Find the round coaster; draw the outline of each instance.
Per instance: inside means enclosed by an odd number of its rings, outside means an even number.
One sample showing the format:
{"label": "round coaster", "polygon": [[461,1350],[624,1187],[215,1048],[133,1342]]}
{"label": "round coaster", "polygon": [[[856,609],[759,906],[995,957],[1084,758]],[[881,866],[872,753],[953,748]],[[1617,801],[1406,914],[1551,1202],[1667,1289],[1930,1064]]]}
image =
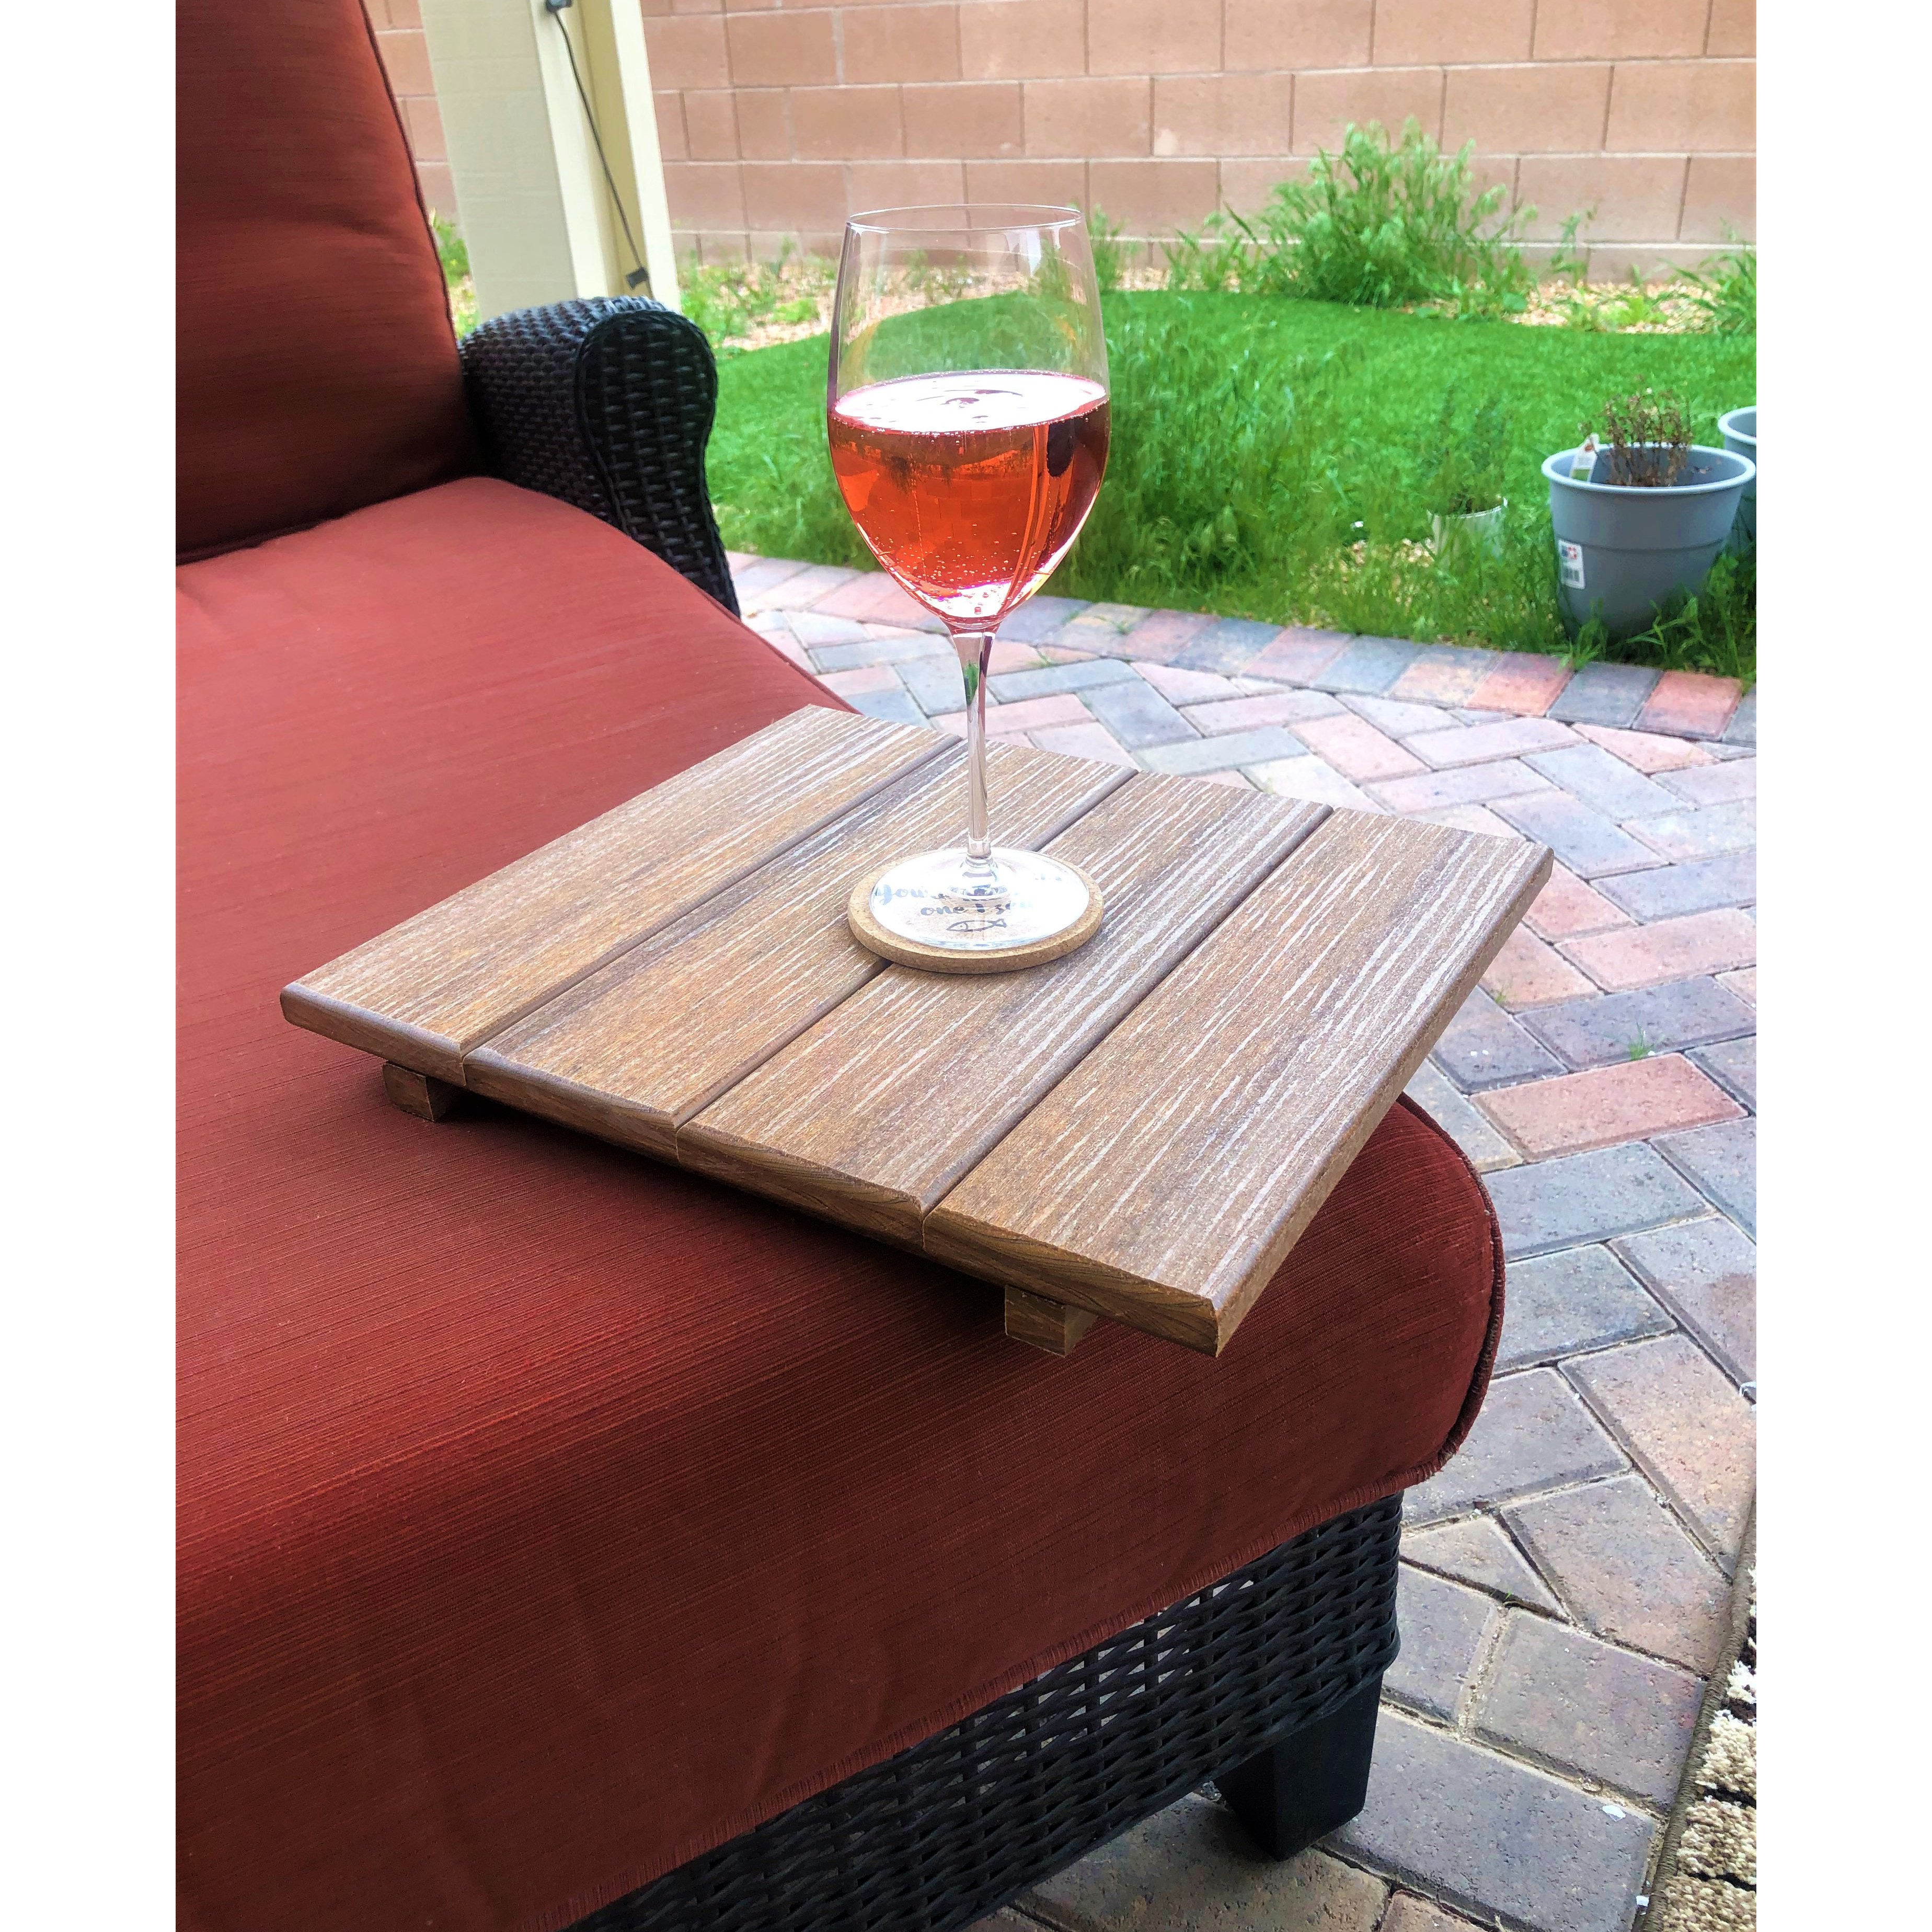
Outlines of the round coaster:
{"label": "round coaster", "polygon": [[1100,889],[1090,874],[1068,861],[1059,860],[1085,885],[1089,896],[1087,909],[1073,924],[1048,937],[1006,946],[991,945],[968,950],[930,946],[887,929],[872,916],[869,902],[874,888],[890,866],[871,874],[856,883],[848,901],[848,922],[855,938],[869,951],[896,962],[928,970],[957,974],[982,974],[1017,970],[1046,963],[1072,952],[1094,936],[1102,924],[1104,910]]}

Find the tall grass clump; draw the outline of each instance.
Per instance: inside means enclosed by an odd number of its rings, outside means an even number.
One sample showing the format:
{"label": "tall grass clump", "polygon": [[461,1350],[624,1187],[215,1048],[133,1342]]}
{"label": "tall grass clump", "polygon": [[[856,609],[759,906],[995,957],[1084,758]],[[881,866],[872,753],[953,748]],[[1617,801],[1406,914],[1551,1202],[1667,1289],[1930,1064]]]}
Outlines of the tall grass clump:
{"label": "tall grass clump", "polygon": [[1318,149],[1306,179],[1280,182],[1262,211],[1252,218],[1225,210],[1209,218],[1202,236],[1184,233],[1168,249],[1169,286],[1285,296],[1380,308],[1432,304],[1460,315],[1490,317],[1523,311],[1535,280],[1520,248],[1521,228],[1535,213],[1527,207],[1502,218],[1503,186],[1478,187],[1474,171],[1472,142],[1448,156],[1412,118],[1394,142],[1378,123],[1346,128],[1340,153]]}
{"label": "tall grass clump", "polygon": [[1678,280],[1686,286],[1690,302],[1700,311],[1707,328],[1720,334],[1754,334],[1756,328],[1755,249],[1748,244],[1736,242],[1730,250],[1711,258],[1696,268],[1681,271]]}
{"label": "tall grass clump", "polygon": [[1130,307],[1108,328],[1113,428],[1106,479],[1088,524],[1054,584],[1059,594],[1198,607],[1220,592],[1300,572],[1308,557],[1336,542],[1349,521],[1337,464],[1346,429],[1348,380],[1361,354],[1346,346],[1316,354],[1282,356],[1255,338],[1234,344],[1190,326],[1186,316]]}

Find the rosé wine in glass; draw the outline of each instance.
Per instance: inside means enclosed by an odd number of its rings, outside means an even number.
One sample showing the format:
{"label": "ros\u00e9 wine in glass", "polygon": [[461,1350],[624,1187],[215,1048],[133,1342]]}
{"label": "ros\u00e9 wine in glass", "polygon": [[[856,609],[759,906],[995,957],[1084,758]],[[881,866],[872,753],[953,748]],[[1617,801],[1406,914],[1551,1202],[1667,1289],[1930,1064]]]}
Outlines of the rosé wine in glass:
{"label": "ros\u00e9 wine in glass", "polygon": [[843,498],[864,541],[888,574],[946,625],[962,668],[967,741],[966,832],[962,848],[915,856],[887,869],[862,897],[878,946],[902,940],[994,970],[1004,956],[1038,959],[1091,934],[1100,908],[1084,875],[1042,854],[994,845],[989,830],[986,780],[986,685],[994,630],[1063,561],[1094,503],[1106,466],[1111,424],[1105,346],[1088,232],[1078,210],[970,204],[859,215],[848,224],[835,302],[826,421],[832,464]]}

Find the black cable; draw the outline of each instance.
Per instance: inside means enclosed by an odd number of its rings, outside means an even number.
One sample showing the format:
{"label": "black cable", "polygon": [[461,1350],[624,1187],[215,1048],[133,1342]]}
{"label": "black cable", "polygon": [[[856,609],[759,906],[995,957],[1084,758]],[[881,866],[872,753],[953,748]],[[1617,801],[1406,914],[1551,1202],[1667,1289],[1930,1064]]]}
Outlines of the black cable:
{"label": "black cable", "polygon": [[650,278],[632,232],[604,151],[596,119],[574,58],[574,47],[561,15],[572,0],[546,0],[546,5],[562,36],[573,79],[587,122],[611,200],[636,266],[626,278],[627,287],[634,289],[641,283],[650,290]]}

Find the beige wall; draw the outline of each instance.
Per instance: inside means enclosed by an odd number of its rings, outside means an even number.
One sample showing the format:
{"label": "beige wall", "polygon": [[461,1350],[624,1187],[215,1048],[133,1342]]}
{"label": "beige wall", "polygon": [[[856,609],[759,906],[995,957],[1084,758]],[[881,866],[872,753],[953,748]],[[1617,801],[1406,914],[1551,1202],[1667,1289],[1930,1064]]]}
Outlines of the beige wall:
{"label": "beige wall", "polygon": [[[1218,203],[1250,210],[1352,119],[1397,125],[1410,114],[1450,147],[1473,139],[1483,173],[1540,211],[1530,235],[1552,238],[1565,214],[1592,204],[1592,273],[1700,259],[1721,243],[1726,222],[1748,236],[1754,220],[1754,0],[849,0],[843,5],[742,0],[642,0],[673,218],[680,245],[713,260],[772,253],[787,238],[830,250],[847,214],[862,208],[970,196],[1096,204],[1138,237],[1197,225]],[[416,0],[366,0],[410,130],[428,200],[454,212]]]}
{"label": "beige wall", "polygon": [[1730,224],[1749,234],[1754,212],[1754,0],[869,0],[841,5],[746,0],[643,0],[674,228],[707,259],[770,251],[788,235],[824,248],[853,209],[964,196],[1075,202],[1102,208],[1132,235],[1152,237],[1196,224],[1219,203],[1249,210],[1352,119],[1398,126],[1409,115],[1450,147],[1473,138],[1484,172],[1540,211],[1532,235],[1553,237],[1564,214],[1595,202],[1592,272],[1622,273],[1625,264],[1701,258]]}

